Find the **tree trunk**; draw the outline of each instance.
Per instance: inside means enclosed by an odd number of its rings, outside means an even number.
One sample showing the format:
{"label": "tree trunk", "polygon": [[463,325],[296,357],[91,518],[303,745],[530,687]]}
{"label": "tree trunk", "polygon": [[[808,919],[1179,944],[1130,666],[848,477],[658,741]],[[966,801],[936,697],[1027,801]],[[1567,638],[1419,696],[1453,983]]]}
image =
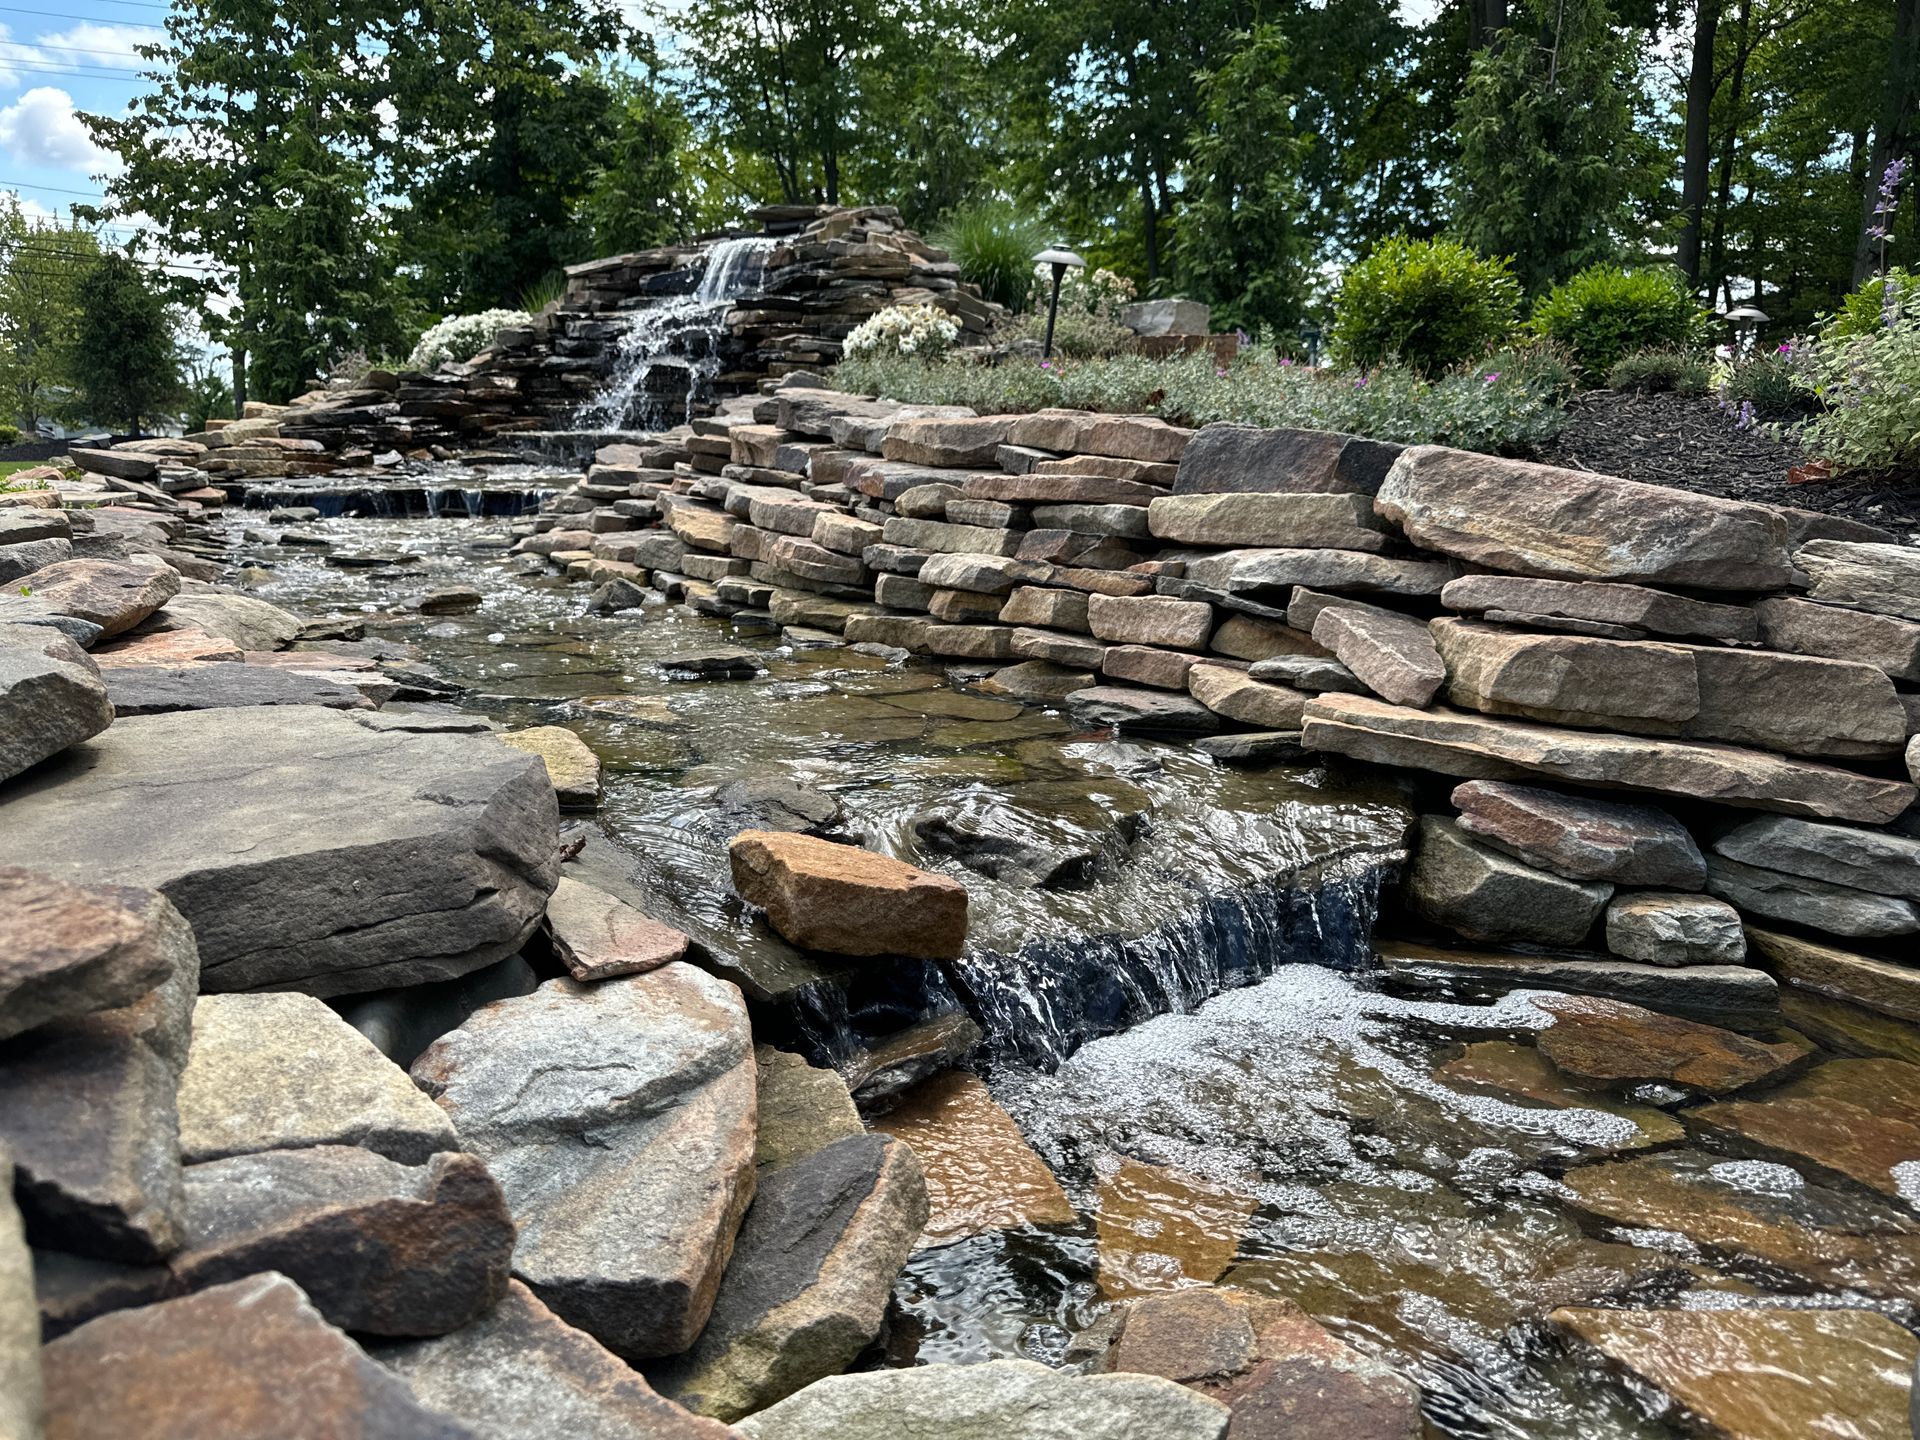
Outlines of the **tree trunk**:
{"label": "tree trunk", "polygon": [[1752,0],[1740,0],[1738,15],[1739,36],[1734,62],[1728,81],[1729,102],[1725,138],[1719,160],[1715,206],[1715,219],[1708,271],[1710,290],[1723,290],[1726,303],[1731,304],[1731,294],[1726,291],[1725,254],[1733,172],[1744,101],[1744,79],[1746,66],[1752,50]]}
{"label": "tree trunk", "polygon": [[1880,253],[1879,243],[1869,232],[1874,227],[1879,187],[1887,164],[1911,152],[1917,44],[1920,40],[1920,0],[1898,0],[1892,47],[1886,75],[1880,121],[1876,125],[1863,187],[1861,220],[1853,267],[1853,281],[1856,288],[1876,269]]}
{"label": "tree trunk", "polygon": [[1469,32],[1469,51],[1478,51],[1492,44],[1495,38],[1509,23],[1508,0],[1466,0]]}
{"label": "tree trunk", "polygon": [[1722,0],[1697,0],[1691,65],[1686,101],[1682,195],[1682,226],[1677,245],[1677,263],[1690,282],[1697,286],[1700,278],[1701,249],[1708,176],[1711,163],[1711,109],[1715,87],[1713,75],[1715,44]]}

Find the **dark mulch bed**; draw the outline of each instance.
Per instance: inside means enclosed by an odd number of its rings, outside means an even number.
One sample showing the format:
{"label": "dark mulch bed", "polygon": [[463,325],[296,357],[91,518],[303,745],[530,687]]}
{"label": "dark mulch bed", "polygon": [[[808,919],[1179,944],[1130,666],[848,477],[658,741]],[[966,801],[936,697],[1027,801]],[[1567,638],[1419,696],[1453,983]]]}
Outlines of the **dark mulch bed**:
{"label": "dark mulch bed", "polygon": [[1540,458],[1546,462],[1724,497],[1819,511],[1881,527],[1909,540],[1920,538],[1920,473],[1789,484],[1787,472],[1806,458],[1790,440],[1774,439],[1762,429],[1740,431],[1712,398],[1599,392],[1574,397],[1563,434],[1542,449]]}

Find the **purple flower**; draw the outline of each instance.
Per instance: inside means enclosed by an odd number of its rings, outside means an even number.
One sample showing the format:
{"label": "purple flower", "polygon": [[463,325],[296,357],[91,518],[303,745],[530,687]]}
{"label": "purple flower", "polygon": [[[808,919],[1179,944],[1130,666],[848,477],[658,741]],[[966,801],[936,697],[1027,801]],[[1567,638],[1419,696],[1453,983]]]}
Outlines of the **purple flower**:
{"label": "purple flower", "polygon": [[1784,357],[1791,357],[1795,351],[1794,343],[1790,341],[1783,341],[1777,347],[1776,353]]}
{"label": "purple flower", "polygon": [[1222,378],[1226,377],[1228,373],[1227,369],[1216,367],[1216,378]]}
{"label": "purple flower", "polygon": [[1490,371],[1483,378],[1484,382],[1488,384],[1492,384],[1498,381],[1501,376],[1501,372],[1495,371]]}
{"label": "purple flower", "polygon": [[1368,383],[1367,377],[1363,375],[1355,378],[1353,382],[1354,389],[1365,388]]}
{"label": "purple flower", "polygon": [[1050,360],[1043,360],[1040,364],[1040,368],[1044,370],[1050,370],[1052,365]]}

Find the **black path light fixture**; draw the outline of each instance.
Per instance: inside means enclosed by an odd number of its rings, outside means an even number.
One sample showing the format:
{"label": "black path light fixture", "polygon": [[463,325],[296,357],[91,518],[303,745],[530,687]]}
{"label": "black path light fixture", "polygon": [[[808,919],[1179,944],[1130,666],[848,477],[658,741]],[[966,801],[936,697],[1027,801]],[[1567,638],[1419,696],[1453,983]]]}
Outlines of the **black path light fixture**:
{"label": "black path light fixture", "polygon": [[1043,349],[1043,359],[1051,358],[1059,298],[1064,274],[1068,268],[1084,268],[1085,262],[1083,258],[1063,245],[1058,244],[1041,252],[1033,257],[1035,263],[1051,266],[1052,282],[1046,331]]}

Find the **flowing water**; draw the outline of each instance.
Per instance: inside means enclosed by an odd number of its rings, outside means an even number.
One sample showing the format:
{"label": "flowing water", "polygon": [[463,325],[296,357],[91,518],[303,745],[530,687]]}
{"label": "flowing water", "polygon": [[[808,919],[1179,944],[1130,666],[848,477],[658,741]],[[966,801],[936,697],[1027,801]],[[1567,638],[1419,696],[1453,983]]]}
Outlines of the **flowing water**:
{"label": "flowing water", "polygon": [[581,406],[574,420],[579,428],[607,430],[666,429],[690,420],[722,365],[723,320],[732,303],[757,285],[765,254],[779,242],[765,236],[718,241],[707,253],[702,277],[692,295],[659,300],[634,313],[615,345],[612,370],[602,391]]}
{"label": "flowing water", "polygon": [[[606,617],[586,613],[587,588],[513,568],[505,520],[331,519],[308,524],[343,550],[399,551],[418,558],[386,569],[336,570],[313,550],[233,540],[236,572],[258,595],[301,612],[364,616],[368,649],[401,642],[465,692],[460,702],[511,726],[560,722],[582,734],[607,767],[602,825],[632,851],[669,919],[762,973],[803,964],[728,895],[723,846],[737,822],[715,815],[714,788],[734,780],[790,779],[833,795],[846,809],[841,833],[964,880],[972,892],[973,936],[951,984],[928,978],[825,1017],[810,1038],[831,1053],[836,1030],[893,1009],[895,1023],[964,1002],[984,1027],[988,1085],[1065,1188],[1072,1215],[923,1248],[900,1279],[884,1364],[1023,1356],[1071,1364],[1070,1338],[1134,1290],[1217,1280],[1298,1301],[1352,1344],[1393,1364],[1422,1384],[1434,1433],[1477,1440],[1648,1440],[1679,1435],[1645,1400],[1551,1340],[1541,1320],[1555,1305],[1627,1299],[1708,1307],[1753,1303],[1874,1304],[1910,1323],[1911,1306],[1711,1258],[1673,1231],[1610,1227],[1577,1217],[1563,1176],[1570,1165],[1682,1143],[1657,1093],[1634,1103],[1521,1104],[1438,1074],[1474,1042],[1521,1063],[1542,1017],[1523,994],[1479,1006],[1387,995],[1366,970],[1377,889],[1408,818],[1393,784],[1317,768],[1224,769],[1179,746],[1079,734],[1056,714],[964,688],[969,672],[891,663],[841,648],[801,649],[658,605]],[[685,682],[667,678],[662,661],[721,646],[750,650],[765,669],[752,680]],[[1044,888],[994,846],[963,850],[981,874],[935,840],[1021,835],[1018,862],[1067,860]],[[404,608],[411,597],[451,583],[474,585],[486,598],[471,614],[428,618]],[[1714,1164],[1713,1179],[1735,1197],[1781,1185],[1780,1166]],[[799,1011],[832,985],[799,985]],[[1879,1206],[1866,1228],[1907,1224]]]}

